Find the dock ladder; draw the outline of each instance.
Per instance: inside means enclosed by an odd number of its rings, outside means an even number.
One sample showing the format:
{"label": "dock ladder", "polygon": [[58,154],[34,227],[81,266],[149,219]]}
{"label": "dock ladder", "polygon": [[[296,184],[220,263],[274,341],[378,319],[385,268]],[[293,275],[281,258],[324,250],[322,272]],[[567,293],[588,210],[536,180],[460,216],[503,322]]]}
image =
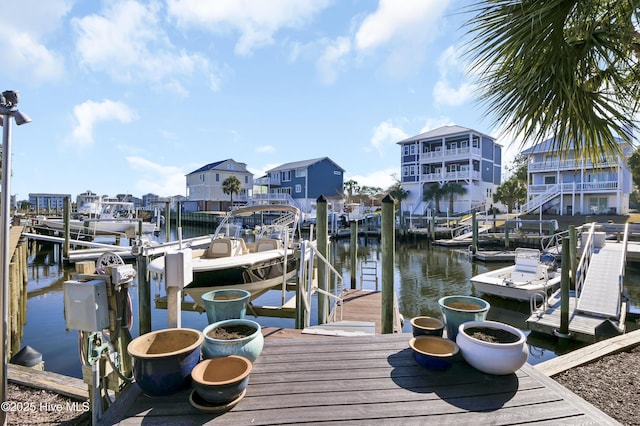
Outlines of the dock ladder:
{"label": "dock ladder", "polygon": [[379,287],[378,282],[378,274],[377,261],[373,260],[365,260],[361,262],[360,269],[360,286],[362,289],[366,281],[375,283],[375,289],[377,292]]}

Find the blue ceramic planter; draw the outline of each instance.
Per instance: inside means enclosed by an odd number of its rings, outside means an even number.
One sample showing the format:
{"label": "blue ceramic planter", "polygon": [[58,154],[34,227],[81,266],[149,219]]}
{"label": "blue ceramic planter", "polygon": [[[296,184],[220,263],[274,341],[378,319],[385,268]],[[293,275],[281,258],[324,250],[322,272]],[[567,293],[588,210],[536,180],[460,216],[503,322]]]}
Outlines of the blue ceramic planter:
{"label": "blue ceramic planter", "polygon": [[[237,355],[242,356],[248,359],[253,363],[261,353],[264,342],[264,338],[262,334],[260,325],[254,321],[246,319],[231,319],[214,323],[209,325],[203,330],[204,336],[204,342],[202,345],[202,354],[204,359],[212,358],[231,355]],[[216,328],[228,327],[241,326],[249,327],[255,330],[252,334],[244,337],[229,340],[211,337],[211,335]]]}
{"label": "blue ceramic planter", "polygon": [[444,328],[444,324],[440,319],[427,316],[420,316],[416,317],[413,317],[410,321],[412,328],[412,332],[414,337],[422,335],[431,335],[435,336],[442,337]]}
{"label": "blue ceramic planter", "polygon": [[445,320],[447,335],[448,338],[455,342],[458,332],[459,326],[463,323],[470,321],[484,321],[491,305],[483,299],[470,296],[455,296],[441,297],[438,301],[439,306]]}
{"label": "blue ceramic planter", "polygon": [[439,370],[447,369],[456,355],[459,351],[458,345],[450,340],[440,337],[423,335],[411,339],[409,344],[413,352],[414,358],[419,365],[426,369]]}
{"label": "blue ceramic planter", "polygon": [[218,289],[206,293],[201,296],[204,304],[209,324],[229,319],[242,319],[245,315],[247,305],[250,299],[251,293],[248,291],[240,289]]}
{"label": "blue ceramic planter", "polygon": [[252,363],[246,358],[239,356],[232,355],[230,356],[214,358],[201,361],[192,371],[191,375],[194,388],[200,397],[209,404],[220,405],[227,404],[236,399],[244,392],[249,381],[249,376],[252,369]]}
{"label": "blue ceramic planter", "polygon": [[168,396],[177,392],[190,383],[190,373],[200,360],[200,348],[204,340],[204,335],[198,330],[174,328],[151,332],[138,337],[130,342],[127,349],[133,361],[133,373],[136,383],[146,395],[154,397]]}

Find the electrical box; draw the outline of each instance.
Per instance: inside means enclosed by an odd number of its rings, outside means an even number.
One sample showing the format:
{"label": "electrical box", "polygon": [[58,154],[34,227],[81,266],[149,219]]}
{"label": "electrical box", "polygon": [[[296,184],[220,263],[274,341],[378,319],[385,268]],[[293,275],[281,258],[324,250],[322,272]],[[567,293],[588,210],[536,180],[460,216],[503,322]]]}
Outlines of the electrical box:
{"label": "electrical box", "polygon": [[167,287],[175,287],[182,288],[193,281],[192,256],[192,251],[189,247],[178,252],[170,253],[165,254],[165,281]]}
{"label": "electrical box", "polygon": [[136,271],[132,265],[127,264],[123,265],[118,265],[110,267],[111,279],[113,284],[125,284],[131,282],[136,276]]}
{"label": "electrical box", "polygon": [[99,331],[109,327],[108,304],[106,282],[103,280],[72,280],[64,282],[64,307],[66,326],[67,329],[86,331]]}

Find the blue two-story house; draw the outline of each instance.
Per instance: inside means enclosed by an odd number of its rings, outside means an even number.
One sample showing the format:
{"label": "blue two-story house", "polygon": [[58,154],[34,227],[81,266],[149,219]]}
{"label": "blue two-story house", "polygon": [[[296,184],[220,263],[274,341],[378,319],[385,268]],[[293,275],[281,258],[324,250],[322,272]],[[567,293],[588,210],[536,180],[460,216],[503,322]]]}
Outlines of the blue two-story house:
{"label": "blue two-story house", "polygon": [[317,198],[323,195],[330,201],[342,203],[343,195],[344,169],[327,157],[312,159],[286,163],[267,171],[267,175],[259,182],[263,187],[263,191],[254,191],[254,200],[261,200],[270,201],[277,200],[294,204],[304,213],[310,213],[315,210]]}

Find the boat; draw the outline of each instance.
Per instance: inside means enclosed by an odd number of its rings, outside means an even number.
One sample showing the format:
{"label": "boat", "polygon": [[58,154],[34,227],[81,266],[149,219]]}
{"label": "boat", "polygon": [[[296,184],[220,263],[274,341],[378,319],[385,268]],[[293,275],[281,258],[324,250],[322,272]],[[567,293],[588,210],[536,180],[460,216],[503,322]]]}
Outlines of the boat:
{"label": "boat", "polygon": [[546,253],[541,256],[540,250],[527,248],[516,248],[513,265],[487,272],[474,276],[470,280],[476,291],[486,294],[524,301],[529,301],[531,297],[539,293],[548,294],[560,287],[561,273],[556,264],[555,257]]}
{"label": "boat", "polygon": [[[295,253],[296,233],[299,229],[300,211],[297,207],[286,205],[257,205],[237,208],[228,213],[221,221],[206,248],[192,249],[192,258],[193,282],[184,287],[183,291],[192,298],[196,305],[203,307],[202,294],[218,288],[236,288],[250,291],[252,300],[271,289],[280,288],[297,273],[299,261]],[[164,275],[165,255],[151,261],[148,266],[148,271],[157,275]],[[254,241],[246,242],[244,237],[248,235],[255,235]],[[255,224],[251,231],[249,223]]]}
{"label": "boat", "polygon": [[[142,223],[142,234],[151,234],[158,230],[156,223],[146,222],[136,217],[134,203],[121,201],[97,201],[86,203],[78,212],[76,218],[70,219],[69,224],[70,232],[75,233],[94,236],[101,235],[133,234],[137,233]],[[44,216],[37,216],[37,225],[56,230],[64,230],[64,220],[61,218],[52,218]]]}

